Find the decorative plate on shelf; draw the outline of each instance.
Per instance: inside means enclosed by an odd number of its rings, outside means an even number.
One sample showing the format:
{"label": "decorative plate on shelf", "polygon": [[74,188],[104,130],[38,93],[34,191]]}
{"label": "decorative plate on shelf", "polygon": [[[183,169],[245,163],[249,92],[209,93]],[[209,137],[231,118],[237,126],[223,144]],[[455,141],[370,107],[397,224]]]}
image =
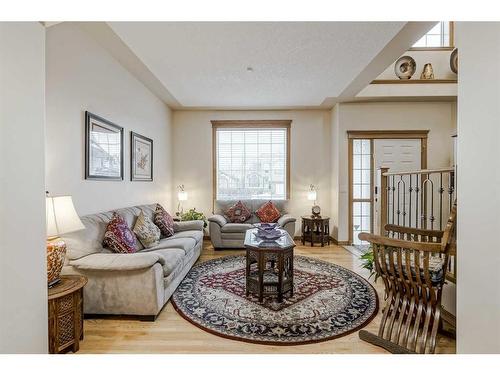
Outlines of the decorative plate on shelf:
{"label": "decorative plate on shelf", "polygon": [[410,79],[415,72],[416,70],[416,63],[414,59],[410,56],[401,56],[396,62],[394,68],[395,73],[398,78],[403,79]]}
{"label": "decorative plate on shelf", "polygon": [[451,54],[450,59],[450,67],[452,71],[456,74],[458,74],[458,50],[456,47]]}

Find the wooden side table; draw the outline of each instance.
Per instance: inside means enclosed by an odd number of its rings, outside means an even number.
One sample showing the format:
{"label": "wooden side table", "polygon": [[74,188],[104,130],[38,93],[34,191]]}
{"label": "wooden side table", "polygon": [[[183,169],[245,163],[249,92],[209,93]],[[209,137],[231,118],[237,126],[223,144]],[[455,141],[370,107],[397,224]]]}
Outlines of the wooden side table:
{"label": "wooden side table", "polygon": [[65,352],[68,350],[75,352],[79,350],[79,341],[83,339],[83,288],[87,282],[87,278],[80,276],[61,276],[61,282],[48,289],[48,309],[49,341],[49,353],[53,354]]}
{"label": "wooden side table", "polygon": [[305,245],[306,241],[311,242],[311,246],[314,246],[314,242],[321,243],[321,246],[324,246],[325,242],[330,245],[329,218],[329,217],[302,216],[302,237],[301,235],[302,244]]}

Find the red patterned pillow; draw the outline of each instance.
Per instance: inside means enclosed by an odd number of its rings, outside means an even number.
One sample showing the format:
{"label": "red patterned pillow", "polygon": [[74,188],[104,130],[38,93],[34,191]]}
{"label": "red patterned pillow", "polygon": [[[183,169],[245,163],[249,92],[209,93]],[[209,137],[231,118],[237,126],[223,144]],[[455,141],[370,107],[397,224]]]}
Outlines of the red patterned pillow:
{"label": "red patterned pillow", "polygon": [[232,206],[227,210],[224,213],[227,217],[231,223],[243,223],[250,218],[251,214],[251,211],[240,201],[239,201],[234,205]]}
{"label": "red patterned pillow", "polygon": [[108,224],[104,235],[103,246],[107,247],[111,250],[117,253],[132,253],[136,252],[136,237],[128,226],[126,221],[119,215],[115,212],[112,217],[112,218]]}
{"label": "red patterned pillow", "polygon": [[155,225],[159,228],[163,236],[168,237],[172,236],[174,233],[174,222],[172,216],[159,204],[157,204],[154,215],[153,221]]}
{"label": "red patterned pillow", "polygon": [[277,221],[281,216],[280,212],[276,207],[271,201],[269,201],[261,206],[256,212],[256,214],[259,218],[261,222],[266,223],[272,223]]}

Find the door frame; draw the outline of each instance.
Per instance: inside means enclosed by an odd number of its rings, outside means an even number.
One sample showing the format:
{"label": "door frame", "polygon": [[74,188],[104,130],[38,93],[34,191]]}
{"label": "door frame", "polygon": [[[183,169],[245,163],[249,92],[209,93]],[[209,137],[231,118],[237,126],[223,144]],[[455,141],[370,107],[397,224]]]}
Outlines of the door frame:
{"label": "door frame", "polygon": [[427,145],[428,135],[430,130],[347,130],[348,142],[348,175],[349,183],[348,222],[349,244],[353,243],[353,188],[353,173],[352,169],[353,165],[353,139],[361,139],[370,140],[371,146],[370,150],[371,152],[371,195],[368,201],[371,202],[371,229],[373,232],[373,226],[374,220],[373,216],[374,210],[374,188],[374,175],[376,171],[374,169],[374,152],[373,148],[375,139],[420,139],[421,143],[421,169],[427,169]]}

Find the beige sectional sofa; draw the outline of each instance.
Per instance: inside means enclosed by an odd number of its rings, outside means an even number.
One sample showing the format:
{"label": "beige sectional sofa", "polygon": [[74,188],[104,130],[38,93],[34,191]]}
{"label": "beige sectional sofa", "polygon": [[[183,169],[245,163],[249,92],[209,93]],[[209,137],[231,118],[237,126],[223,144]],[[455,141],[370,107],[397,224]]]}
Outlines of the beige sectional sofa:
{"label": "beige sectional sofa", "polygon": [[[209,230],[211,241],[215,249],[237,249],[244,248],[244,241],[246,230],[253,228],[253,224],[261,222],[255,213],[261,206],[270,200],[259,200],[241,200],[251,212],[252,216],[244,223],[229,223],[223,213],[230,207],[238,202],[238,200],[216,200],[214,203],[214,215],[208,218],[209,224]],[[293,239],[294,236],[296,219],[288,213],[288,200],[276,200],[271,202],[273,202],[282,215],[278,221],[278,225],[288,232]]]}
{"label": "beige sectional sofa", "polygon": [[152,219],[156,204],[132,207],[80,217],[86,229],[63,236],[68,248],[62,274],[70,274],[85,275],[89,280],[84,289],[84,314],[103,314],[138,315],[145,319],[154,320],[182,280],[196,261],[201,253],[203,238],[203,221],[174,222],[174,236],[162,239],[158,246],[146,250],[137,240],[137,252],[130,254],[117,254],[103,247],[102,242],[106,227],[114,212],[120,214],[132,228],[141,210]]}

